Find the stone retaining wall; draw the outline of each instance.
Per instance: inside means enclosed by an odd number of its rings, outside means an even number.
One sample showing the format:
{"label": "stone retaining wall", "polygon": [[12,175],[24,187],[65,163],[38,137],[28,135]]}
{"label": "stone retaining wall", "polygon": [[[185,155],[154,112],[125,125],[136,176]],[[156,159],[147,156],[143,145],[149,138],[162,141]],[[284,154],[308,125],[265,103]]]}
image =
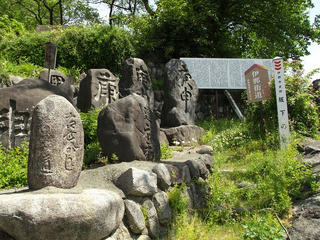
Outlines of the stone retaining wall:
{"label": "stone retaining wall", "polygon": [[141,240],[154,239],[163,239],[168,233],[172,216],[172,212],[169,202],[167,191],[176,185],[185,184],[183,193],[189,200],[188,204],[190,209],[199,209],[206,206],[206,195],[209,191],[208,186],[202,183],[209,176],[213,161],[212,156],[212,150],[205,147],[191,148],[185,147],[184,152],[175,152],[175,157],[167,160],[163,160],[159,163],[142,161],[125,162],[82,171],[78,184],[74,189],[60,189],[52,187],[48,187],[35,191],[20,189],[0,192],[0,237],[4,240],[56,240],[60,239],[77,240],[81,239],[92,240],[124,240],[137,239]]}

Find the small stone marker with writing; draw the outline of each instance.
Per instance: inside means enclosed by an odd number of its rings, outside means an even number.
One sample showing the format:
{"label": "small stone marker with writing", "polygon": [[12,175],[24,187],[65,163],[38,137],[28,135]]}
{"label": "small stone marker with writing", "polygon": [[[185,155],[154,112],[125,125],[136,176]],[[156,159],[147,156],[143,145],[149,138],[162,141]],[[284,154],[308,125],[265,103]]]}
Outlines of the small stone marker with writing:
{"label": "small stone marker with writing", "polygon": [[55,95],[51,95],[38,103],[35,108],[33,113],[31,127],[31,133],[29,147],[28,176],[29,189],[39,189],[48,186],[52,186],[60,188],[72,188],[77,184],[81,171],[83,159],[83,154],[84,136],[82,124],[80,117],[75,108],[63,97]]}

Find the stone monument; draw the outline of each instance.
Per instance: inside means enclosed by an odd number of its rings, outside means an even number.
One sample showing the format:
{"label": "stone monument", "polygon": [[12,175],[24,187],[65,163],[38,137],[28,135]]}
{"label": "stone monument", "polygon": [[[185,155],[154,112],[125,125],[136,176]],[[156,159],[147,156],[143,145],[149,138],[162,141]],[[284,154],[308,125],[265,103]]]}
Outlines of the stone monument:
{"label": "stone monument", "polygon": [[165,92],[164,102],[161,119],[161,127],[174,127],[182,125],[194,125],[195,113],[196,105],[199,91],[197,86],[195,82],[192,78],[188,71],[186,64],[182,60],[176,59],[171,59],[166,65],[166,72],[167,74],[165,84],[166,91]]}
{"label": "stone monument", "polygon": [[147,65],[145,63],[142,59],[136,58],[128,58],[123,64],[123,68],[122,77],[119,83],[120,95],[123,97],[127,96],[133,93],[135,93],[141,96],[147,100],[152,111],[154,107],[154,93],[152,88],[152,84]]}
{"label": "stone monument", "polygon": [[60,188],[71,188],[76,185],[82,169],[84,136],[82,124],[80,117],[74,107],[65,98],[55,95],[51,95],[39,102],[36,106],[32,115],[31,132],[29,148],[28,177],[29,189],[39,189],[48,186],[52,186]]}
{"label": "stone monument", "polygon": [[115,101],[119,98],[119,89],[118,85],[120,80],[112,74],[109,70],[105,69],[90,69],[80,83],[80,86],[77,105],[79,109],[83,112],[87,112],[91,108],[96,108],[107,105]]}
{"label": "stone monument", "polygon": [[[57,87],[63,91],[64,93],[68,95],[71,100],[73,97],[73,90],[72,88],[70,79],[58,70],[52,70],[52,68],[49,72],[49,70],[44,70],[40,72],[40,79],[47,81],[52,85]],[[50,73],[50,77],[49,75]]]}
{"label": "stone monument", "polygon": [[98,119],[98,138],[104,154],[110,157],[115,153],[120,162],[137,160],[158,161],[160,157],[159,130],[153,114],[148,105],[147,100],[140,96],[134,93],[113,103],[104,108],[100,113]]}
{"label": "stone monument", "polygon": [[59,88],[51,85],[46,81],[39,79],[24,79],[15,86],[2,89],[0,89],[0,140],[4,148],[12,148],[21,144],[21,142],[29,140],[30,132],[31,116],[35,105],[43,99],[52,94],[59,95],[64,97],[71,101],[68,95]]}

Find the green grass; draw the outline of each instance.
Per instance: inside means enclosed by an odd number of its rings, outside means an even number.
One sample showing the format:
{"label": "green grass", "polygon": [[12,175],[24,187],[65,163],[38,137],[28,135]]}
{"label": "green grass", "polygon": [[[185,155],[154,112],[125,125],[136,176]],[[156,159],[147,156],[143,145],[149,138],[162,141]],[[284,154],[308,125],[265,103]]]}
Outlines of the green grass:
{"label": "green grass", "polygon": [[[289,216],[292,203],[315,192],[319,185],[312,176],[311,171],[302,163],[300,154],[297,150],[297,144],[302,138],[293,132],[291,143],[286,149],[279,149],[279,142],[277,132],[268,132],[264,140],[251,131],[248,124],[235,120],[228,121],[211,119],[198,124],[206,129],[206,134],[202,139],[202,143],[211,145],[215,151],[213,173],[206,182],[211,189],[207,208],[201,211],[201,215],[191,214],[186,210],[179,211],[173,221],[173,229],[169,239],[283,239],[284,233],[275,217],[275,213],[286,222]],[[245,187],[239,188],[240,183],[245,183]],[[176,205],[182,207],[176,199]]]}

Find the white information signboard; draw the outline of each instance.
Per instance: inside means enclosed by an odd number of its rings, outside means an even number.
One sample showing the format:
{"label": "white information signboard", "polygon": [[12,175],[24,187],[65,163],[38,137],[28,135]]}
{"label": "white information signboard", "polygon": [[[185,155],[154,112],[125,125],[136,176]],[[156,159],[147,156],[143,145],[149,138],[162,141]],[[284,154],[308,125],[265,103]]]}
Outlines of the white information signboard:
{"label": "white information signboard", "polygon": [[192,77],[195,81],[199,89],[246,89],[246,83],[245,78],[243,73],[248,69],[254,64],[262,65],[268,67],[269,76],[271,77],[273,68],[272,59],[249,59],[207,58],[181,58],[187,65],[189,71]]}
{"label": "white information signboard", "polygon": [[287,103],[286,92],[284,76],[283,59],[279,57],[278,57],[274,59],[273,60],[273,66],[275,77],[275,87],[277,102],[278,118],[279,128],[280,138],[281,148],[286,147],[286,146],[289,142],[290,132],[289,128],[288,115]]}

